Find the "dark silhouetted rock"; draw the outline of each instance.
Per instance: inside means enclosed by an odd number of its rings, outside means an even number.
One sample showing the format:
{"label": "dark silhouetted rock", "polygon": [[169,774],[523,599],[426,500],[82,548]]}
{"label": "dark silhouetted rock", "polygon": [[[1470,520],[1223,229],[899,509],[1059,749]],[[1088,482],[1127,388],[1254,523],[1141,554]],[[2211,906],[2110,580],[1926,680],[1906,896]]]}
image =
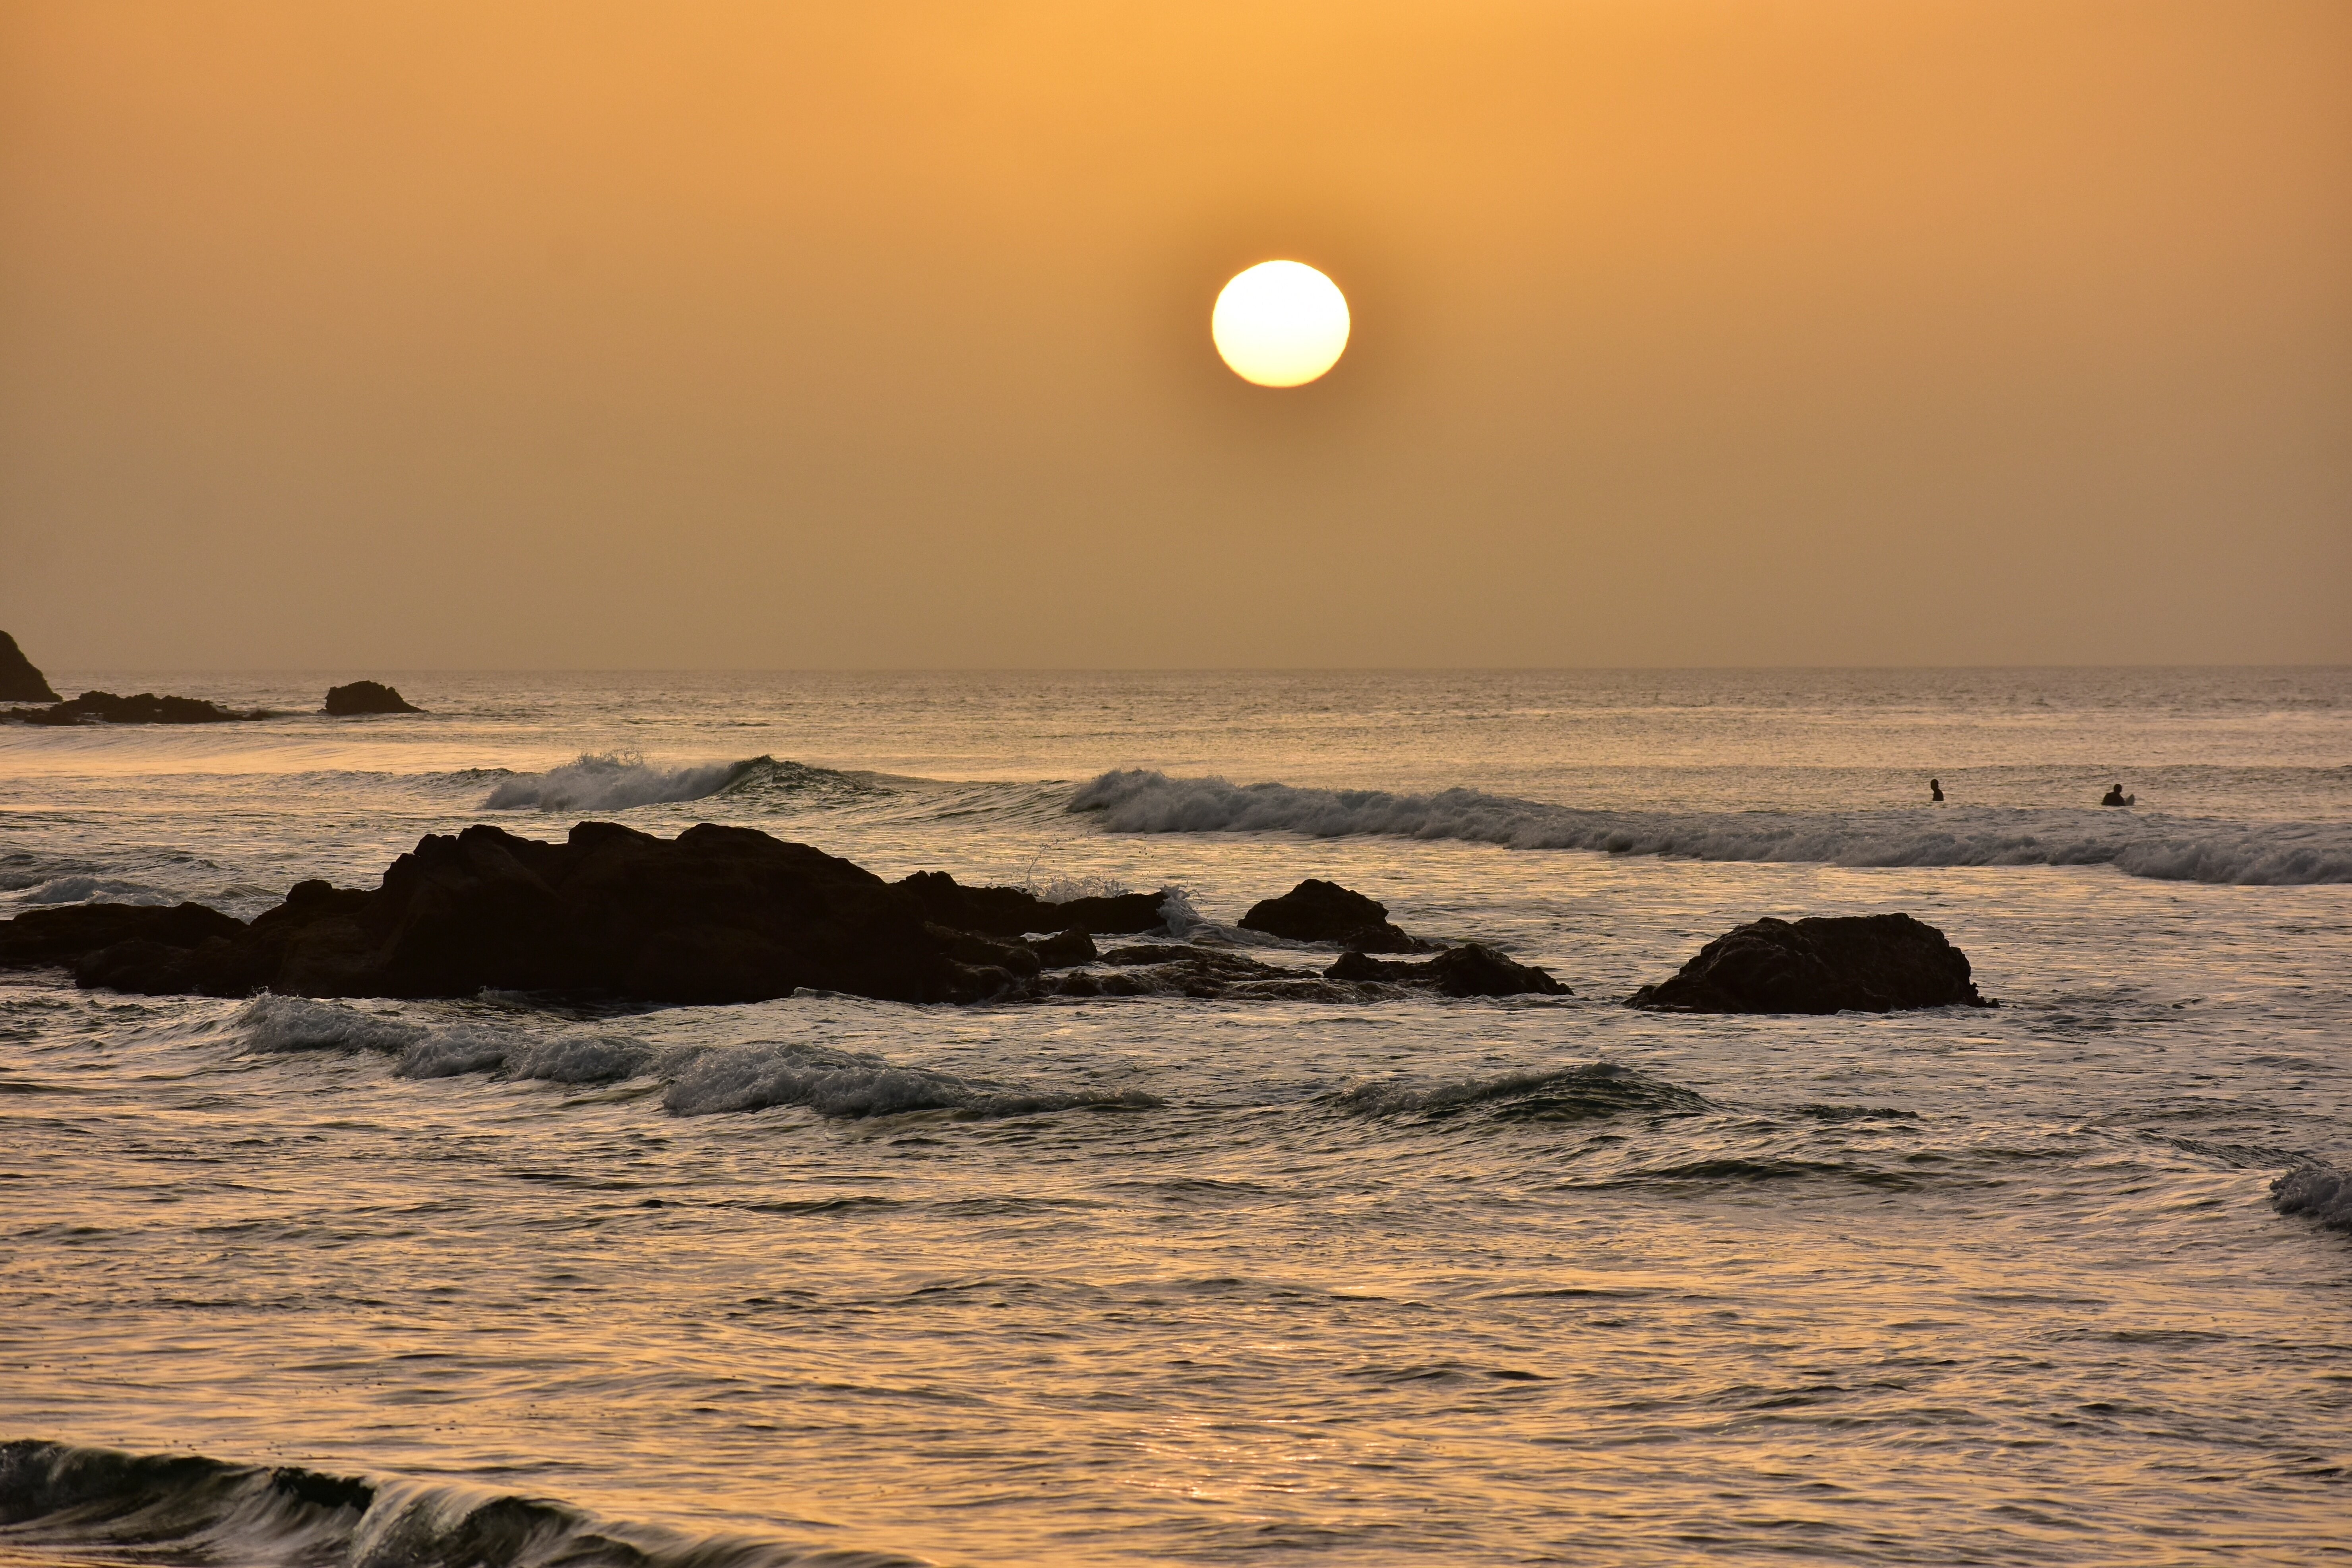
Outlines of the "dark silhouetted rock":
{"label": "dark silhouetted rock", "polygon": [[1037,955],[1045,967],[1051,969],[1066,968],[1094,963],[1099,955],[1089,932],[1081,928],[1074,928],[1056,934],[1034,940],[1027,944]]}
{"label": "dark silhouetted rock", "polygon": [[[1107,924],[1157,920],[1158,898],[1140,894],[1046,905],[1012,889],[963,889],[938,873],[890,883],[847,861],[747,828],[699,825],[668,840],[611,823],[580,822],[561,844],[528,839],[486,825],[423,838],[369,890],[304,880],[249,924],[202,907],[79,906],[34,911],[0,924],[0,965],[69,965],[81,985],[156,994],[463,997],[488,989],[592,993],[660,1003],[730,1003],[774,999],[805,987],[909,1003],[1133,996],[1361,1002],[1396,999],[1417,988],[1461,996],[1563,992],[1549,975],[1479,946],[1455,948],[1423,963],[1389,963],[1350,951],[1325,974],[1269,964],[1231,947],[1166,942],[1130,943],[1099,955],[1085,925],[1021,941],[1001,934],[1052,913],[1090,912]],[[936,918],[940,909],[987,922],[981,930]]]}
{"label": "dark silhouetted rock", "polygon": [[1717,1013],[1827,1014],[1845,1010],[1876,1012],[1959,1005],[1990,1006],[1971,983],[1969,960],[1941,931],[1904,913],[1860,917],[1809,918],[1791,922],[1768,917],[1738,928],[1706,944],[1673,979],[1640,988],[1627,1005],[1648,1009]]}
{"label": "dark silhouetted rock", "polygon": [[1041,956],[1029,945],[1002,943],[971,932],[957,931],[927,921],[926,930],[950,959],[968,965],[991,966],[1024,978],[1035,976],[1043,967]]}
{"label": "dark silhouetted rock", "polygon": [[1434,945],[1416,940],[1388,921],[1387,907],[1364,895],[1326,880],[1308,878],[1282,897],[1258,902],[1238,921],[1239,927],[1297,942],[1334,942],[1360,952],[1409,952],[1432,951]]}
{"label": "dark silhouetted rock", "polygon": [[372,680],[361,680],[330,689],[326,695],[323,711],[331,716],[417,713],[425,711],[406,702],[395,689]]}
{"label": "dark silhouetted rock", "polygon": [[1160,930],[1165,924],[1161,908],[1166,893],[1132,893],[1049,902],[1019,889],[998,887],[963,887],[945,872],[918,872],[895,884],[918,899],[927,918],[941,925],[1001,938],[1017,938],[1031,932],[1077,931],[1096,935],[1140,933]]}
{"label": "dark silhouetted rock", "polygon": [[1117,948],[1103,955],[1102,963],[1115,967],[1109,974],[1083,970],[1043,977],[1032,987],[1034,995],[1068,997],[1129,996],[1357,1002],[1397,995],[1394,988],[1335,983],[1309,971],[1286,969],[1265,963],[1235,950],[1174,943],[1147,943]]}
{"label": "dark silhouetted rock", "polygon": [[48,708],[15,708],[0,717],[17,722],[56,725],[88,723],[143,724],[185,724],[249,721],[269,717],[266,710],[234,710],[205,700],[143,693],[127,697],[94,689]]}
{"label": "dark silhouetted rock", "polygon": [[30,662],[9,634],[0,631],[0,702],[54,703],[59,700],[58,694],[50,688],[41,671]]}
{"label": "dark silhouetted rock", "polygon": [[77,973],[89,984],[138,992],[242,994],[257,988],[307,995],[465,996],[487,988],[596,992],[656,1002],[717,1003],[772,999],[804,986],[908,1002],[982,1000],[1019,983],[1012,968],[961,961],[950,947],[992,960],[1010,956],[1004,947],[927,923],[918,901],[852,863],[749,829],[702,824],[668,841],[614,824],[580,823],[562,844],[538,842],[480,825],[454,836],[429,836],[389,867],[377,890],[361,892],[309,881],[228,940],[173,948],[149,934],[84,956]]}
{"label": "dark silhouetted rock", "polygon": [[1429,987],[1449,996],[1505,996],[1528,994],[1573,994],[1570,988],[1538,967],[1518,963],[1494,949],[1472,942],[1448,950],[1423,963],[1378,960],[1352,949],[1323,973],[1328,978],[1360,983],[1371,982]]}
{"label": "dark silhouetted rock", "polygon": [[72,966],[92,952],[124,942],[145,941],[190,950],[213,938],[234,940],[247,931],[245,923],[203,905],[184,903],[174,906],[86,904],[32,910],[0,924],[0,967]]}

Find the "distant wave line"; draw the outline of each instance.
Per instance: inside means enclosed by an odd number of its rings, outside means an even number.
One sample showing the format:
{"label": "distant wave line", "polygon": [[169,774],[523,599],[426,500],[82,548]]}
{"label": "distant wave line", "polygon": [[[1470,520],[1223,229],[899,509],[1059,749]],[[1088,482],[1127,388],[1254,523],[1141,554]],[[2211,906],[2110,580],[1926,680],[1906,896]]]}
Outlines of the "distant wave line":
{"label": "distant wave line", "polygon": [[2148,879],[2244,885],[2306,885],[2352,882],[2352,824],[2184,822],[2093,808],[1948,811],[1878,810],[1830,815],[1781,811],[1696,814],[1579,809],[1456,787],[1428,794],[1299,787],[1273,782],[1239,785],[1219,777],[1175,778],[1153,770],[1114,770],[1077,788],[1066,809],[1094,816],[1105,830],[1126,833],[1290,832],[1318,837],[1377,836],[1489,843],[1520,850],[1572,849],[1713,861],[1812,862],[1858,867],[2112,866],[2124,874]]}

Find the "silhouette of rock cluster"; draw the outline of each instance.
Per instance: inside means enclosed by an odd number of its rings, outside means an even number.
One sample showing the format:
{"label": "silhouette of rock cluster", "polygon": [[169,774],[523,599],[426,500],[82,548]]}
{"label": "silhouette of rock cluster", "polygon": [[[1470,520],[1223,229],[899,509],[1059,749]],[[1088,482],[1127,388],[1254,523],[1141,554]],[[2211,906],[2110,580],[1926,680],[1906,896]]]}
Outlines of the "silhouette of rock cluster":
{"label": "silhouette of rock cluster", "polygon": [[1990,1005],[1972,984],[1969,961],[1939,930],[1900,912],[1861,917],[1813,917],[1791,922],[1769,917],[1741,926],[1709,942],[1671,979],[1638,990],[1627,1005],[1644,1009],[1709,1013],[1828,1014],[1842,1011],[1884,1012],[1949,1005]]}
{"label": "silhouette of rock cluster", "polygon": [[0,716],[14,722],[45,725],[71,725],[86,723],[136,724],[190,724],[247,721],[270,717],[267,710],[234,710],[207,700],[148,693],[127,696],[94,689],[46,708],[15,708]]}
{"label": "silhouette of rock cluster", "polygon": [[919,873],[893,884],[850,862],[747,828],[701,825],[667,840],[614,823],[581,822],[562,844],[526,839],[488,825],[423,838],[369,891],[305,880],[249,924],[204,907],[78,906],[32,911],[0,924],[0,966],[70,965],[80,985],[148,994],[247,994],[260,990],[315,996],[461,997],[487,989],[590,993],[660,1003],[749,1003],[814,988],[908,1003],[1121,995],[1230,996],[1364,1002],[1424,990],[1456,997],[1565,993],[1550,975],[1474,943],[1419,963],[1379,961],[1352,949],[1323,972],[1272,965],[1226,946],[1142,941],[1099,952],[1096,935],[1165,935],[1165,890],[1048,902],[1019,889],[961,886],[946,873]]}
{"label": "silhouette of rock cluster", "polygon": [[330,689],[325,697],[323,711],[331,716],[347,716],[421,713],[425,711],[405,701],[396,689],[373,680],[360,680]]}
{"label": "silhouette of rock cluster", "polygon": [[[0,924],[0,967],[70,966],[81,985],[158,994],[463,997],[487,989],[590,993],[656,1003],[734,1003],[782,997],[804,987],[913,1003],[1153,995],[1363,1002],[1427,992],[1452,997],[1572,994],[1551,973],[1473,942],[1418,962],[1375,957],[1353,946],[1320,971],[1272,964],[1215,940],[1135,942],[1100,952],[1096,935],[1165,936],[1165,890],[1049,902],[1020,889],[963,886],[943,872],[918,873],[893,884],[848,861],[748,828],[699,825],[667,841],[614,823],[582,822],[562,844],[526,839],[488,825],[423,838],[368,891],[305,880],[249,924],[203,906],[79,905],[33,910]],[[1640,988],[1629,1005],[1668,1012],[1807,1014],[1991,1005],[1977,993],[1968,958],[1937,930],[1905,914],[1751,921],[1711,942],[1671,980]],[[1386,923],[1385,910],[1334,884],[1308,881],[1287,898],[1353,920],[1368,906],[1381,918],[1347,930],[1431,949]]]}

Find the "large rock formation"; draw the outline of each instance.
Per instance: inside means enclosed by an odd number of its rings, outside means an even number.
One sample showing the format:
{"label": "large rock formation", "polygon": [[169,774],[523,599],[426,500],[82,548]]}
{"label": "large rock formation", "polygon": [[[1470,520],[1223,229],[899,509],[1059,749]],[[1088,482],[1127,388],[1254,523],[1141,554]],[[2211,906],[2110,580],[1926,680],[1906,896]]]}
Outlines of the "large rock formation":
{"label": "large rock formation", "polygon": [[[486,988],[593,992],[665,1003],[761,1001],[807,986],[899,1001],[970,1001],[1018,992],[1049,963],[1082,963],[1094,956],[1086,917],[1117,929],[1156,928],[1158,894],[1050,904],[1011,889],[959,888],[945,876],[893,885],[850,862],[750,829],[702,824],[668,841],[613,823],[580,823],[560,845],[524,838],[487,825],[425,839],[392,865],[373,892],[306,881],[248,925],[196,905],[164,910],[100,905],[37,912],[0,925],[0,964],[71,963],[80,984],[150,994],[244,994],[258,989],[316,996],[467,996]],[[924,890],[942,908],[966,900],[1000,916],[979,931],[928,919]],[[1030,930],[1059,930],[1034,948],[993,937],[1020,935],[1012,909],[1026,910]]]}
{"label": "large rock formation", "polygon": [[1433,991],[1454,996],[1565,993],[1550,975],[1472,944],[1420,963],[1383,962],[1351,951],[1323,973],[1269,964],[1231,947],[1146,941],[1098,952],[1091,933],[1160,934],[1165,891],[1047,902],[1018,889],[963,887],[944,873],[922,873],[891,884],[850,862],[750,829],[702,825],[668,840],[611,823],[582,822],[562,844],[526,839],[488,825],[422,839],[368,891],[307,880],[249,924],[194,904],[168,909],[97,904],[36,911],[0,924],[0,966],[70,965],[80,985],[155,994],[244,995],[258,990],[317,996],[464,997],[487,989],[593,993],[658,1003],[726,1003],[773,999],[805,987],[912,1003],[1141,995],[1364,1002]]}
{"label": "large rock formation", "polygon": [[96,689],[47,708],[16,708],[0,714],[0,719],[32,724],[68,725],[85,723],[148,724],[208,723],[256,720],[269,717],[268,710],[233,710],[206,700],[144,693],[127,697]]}
{"label": "large rock formation", "polygon": [[60,700],[58,694],[49,687],[41,671],[30,662],[9,634],[0,631],[0,702],[55,703]]}
{"label": "large rock formation", "polygon": [[1738,928],[1709,942],[1671,980],[1640,988],[1627,1005],[1646,1009],[1714,1013],[1825,1014],[1847,1010],[1878,1012],[1958,1005],[1991,1006],[1975,989],[1968,957],[1935,928],[1903,913],[1858,917],[1814,917],[1791,922],[1769,917]]}
{"label": "large rock formation", "polygon": [[406,702],[395,689],[372,680],[362,680],[331,688],[325,695],[323,711],[331,716],[346,716],[422,713],[425,711]]}
{"label": "large rock formation", "polygon": [[1302,881],[1287,894],[1255,904],[1239,921],[1239,927],[1297,942],[1333,942],[1360,952],[1409,952],[1432,951],[1432,944],[1416,940],[1388,921],[1387,907],[1363,895],[1327,880],[1309,879]]}

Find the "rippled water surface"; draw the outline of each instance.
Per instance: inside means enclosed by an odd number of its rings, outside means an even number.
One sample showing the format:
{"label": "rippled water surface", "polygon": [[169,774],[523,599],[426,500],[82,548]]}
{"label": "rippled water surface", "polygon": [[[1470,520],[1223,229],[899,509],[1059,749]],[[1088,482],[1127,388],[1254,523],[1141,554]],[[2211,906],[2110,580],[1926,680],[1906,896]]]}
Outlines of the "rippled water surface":
{"label": "rippled water surface", "polygon": [[[873,866],[1071,889],[1167,887],[1195,940],[1230,940],[1247,904],[1318,874],[1374,894],[1409,931],[1497,943],[1572,984],[1571,998],[1333,1005],[1136,998],[948,1009],[808,995],[751,1006],[638,1010],[522,995],[432,1004],[122,998],[36,971],[0,977],[0,1553],[230,1563],[625,1560],[899,1562],[2308,1563],[2343,1555],[2352,1487],[2352,1233],[2271,1203],[2273,1179],[2352,1152],[2352,676],[2331,670],[1005,677],[397,677],[425,718],[111,731],[0,730],[0,915],[64,901],[196,898],[249,916],[306,875],[366,887],[417,836],[485,819],[551,837],[586,815],[668,832],[700,819],[751,824]],[[1951,934],[2000,1009],[1822,1019],[1637,1015],[1619,1001],[1743,919],[1905,909]],[[324,678],[57,673],[58,682],[311,706]],[[212,1465],[143,1470],[101,1451],[209,1456]]]}

